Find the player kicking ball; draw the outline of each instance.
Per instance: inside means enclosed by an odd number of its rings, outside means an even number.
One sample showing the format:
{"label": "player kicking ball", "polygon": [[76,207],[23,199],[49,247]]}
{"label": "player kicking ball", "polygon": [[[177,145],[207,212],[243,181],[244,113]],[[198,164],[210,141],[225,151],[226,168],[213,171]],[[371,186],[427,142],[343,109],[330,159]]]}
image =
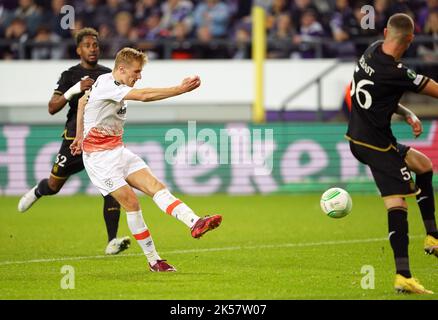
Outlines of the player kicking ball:
{"label": "player kicking ball", "polygon": [[[97,31],[91,28],[83,28],[76,33],[75,38],[77,46],[76,51],[80,59],[80,63],[62,72],[52,96],[48,104],[48,110],[51,115],[56,114],[68,104],[69,108],[63,134],[63,140],[50,174],[49,178],[40,180],[36,185],[22,196],[18,204],[18,211],[23,213],[28,211],[39,199],[57,194],[72,175],[84,170],[82,155],[72,156],[70,152],[70,146],[76,135],[76,124],[78,100],[92,85],[99,75],[111,73],[111,69],[98,64],[100,52],[99,43],[99,35]],[[117,237],[120,212],[120,204],[109,195],[104,197],[103,213],[108,239],[105,254],[112,255],[117,254],[129,248],[130,242],[130,237]]]}
{"label": "player kicking ball", "polygon": [[154,272],[172,272],[177,270],[161,258],[157,252],[149,230],[144,221],[138,199],[133,189],[137,189],[150,196],[161,210],[186,224],[190,230],[193,238],[199,238],[207,232],[219,226],[222,220],[220,215],[208,216],[201,218],[194,213],[187,205],[170,193],[166,186],[155,177],[143,160],[125,147],[122,140],[124,123],[126,119],[127,101],[141,101],[145,102],[160,100],[175,96],[192,91],[200,86],[201,82],[198,76],[184,79],[180,85],[167,88],[152,88],[134,89],[133,87],[137,80],[141,79],[141,73],[147,58],[144,53],[131,48],[124,48],[117,53],[113,72],[99,76],[88,94],[81,98],[78,105],[76,137],[70,147],[73,156],[82,153],[84,165],[92,183],[99,189],[103,196],[110,195],[116,199],[126,211],[128,226],[147,258],[150,270]]}
{"label": "player kicking ball", "polygon": [[[407,214],[408,206],[405,197],[416,196],[427,235],[424,241],[424,250],[428,253],[438,256],[438,232],[435,219],[434,193],[432,184],[433,172],[432,163],[428,157],[415,149],[398,143],[391,129],[391,118],[394,112],[404,117],[411,126],[416,138],[422,133],[422,125],[414,113],[399,103],[404,92],[411,91],[438,98],[438,84],[432,79],[417,74],[399,61],[414,39],[414,22],[407,14],[395,14],[389,18],[387,26],[384,31],[384,41],[377,41],[365,51],[356,67],[351,87],[352,106],[347,136],[352,154],[361,162],[369,166],[387,209],[389,238],[394,255],[396,270],[394,286],[397,292],[432,294],[412,276],[409,263],[408,248],[409,243]],[[411,171],[416,173],[416,182],[412,179]]]}

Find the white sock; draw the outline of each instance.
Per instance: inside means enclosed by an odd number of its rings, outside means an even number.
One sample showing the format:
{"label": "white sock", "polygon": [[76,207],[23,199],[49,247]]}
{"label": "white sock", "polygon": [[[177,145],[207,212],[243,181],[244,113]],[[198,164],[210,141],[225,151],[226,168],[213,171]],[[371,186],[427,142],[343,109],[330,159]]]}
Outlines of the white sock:
{"label": "white sock", "polygon": [[153,241],[149,231],[145,223],[142,215],[142,211],[127,212],[127,220],[129,228],[135,238],[145,254],[149,263],[153,266],[157,260],[161,260],[161,259],[157,252]]}
{"label": "white sock", "polygon": [[154,201],[161,210],[166,213],[171,215],[184,223],[190,228],[200,219],[187,205],[172,195],[168,189],[162,189],[156,193],[153,197]]}

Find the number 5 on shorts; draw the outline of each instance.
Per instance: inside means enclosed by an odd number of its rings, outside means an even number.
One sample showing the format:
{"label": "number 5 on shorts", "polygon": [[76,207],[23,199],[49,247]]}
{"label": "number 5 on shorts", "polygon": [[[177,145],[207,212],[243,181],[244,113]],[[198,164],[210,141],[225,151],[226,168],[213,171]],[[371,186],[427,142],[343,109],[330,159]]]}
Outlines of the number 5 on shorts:
{"label": "number 5 on shorts", "polygon": [[411,175],[408,169],[406,168],[408,167],[404,167],[399,170],[401,171],[403,178],[403,180],[407,181],[411,180]]}

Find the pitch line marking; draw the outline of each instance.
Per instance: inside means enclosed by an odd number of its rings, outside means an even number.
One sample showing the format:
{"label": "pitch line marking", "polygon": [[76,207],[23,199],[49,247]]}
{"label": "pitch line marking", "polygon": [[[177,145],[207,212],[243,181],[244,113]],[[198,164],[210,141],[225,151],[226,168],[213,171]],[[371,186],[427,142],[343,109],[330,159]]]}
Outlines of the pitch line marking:
{"label": "pitch line marking", "polygon": [[[164,255],[169,254],[175,254],[198,253],[206,252],[227,251],[247,250],[268,249],[302,247],[309,247],[329,245],[337,245],[348,244],[365,243],[385,241],[388,241],[387,237],[383,238],[354,239],[348,240],[331,241],[307,243],[290,243],[267,245],[241,246],[195,249],[184,249],[180,250],[164,251],[160,254]],[[82,256],[44,259],[38,259],[19,261],[0,261],[0,266],[22,264],[41,263],[45,263],[67,261],[92,260],[108,258],[130,257],[137,256],[143,256],[143,253],[139,253],[135,254],[111,255]],[[420,235],[416,235],[414,236],[410,236],[410,239],[424,237]]]}

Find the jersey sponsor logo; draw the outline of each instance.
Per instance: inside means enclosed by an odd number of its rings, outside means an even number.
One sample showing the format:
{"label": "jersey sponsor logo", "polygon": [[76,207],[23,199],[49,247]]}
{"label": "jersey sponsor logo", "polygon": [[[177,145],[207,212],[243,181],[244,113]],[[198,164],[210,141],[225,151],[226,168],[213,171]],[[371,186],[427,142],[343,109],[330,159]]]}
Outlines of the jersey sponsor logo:
{"label": "jersey sponsor logo", "polygon": [[115,85],[120,86],[121,84],[121,83],[115,80],[114,81]]}
{"label": "jersey sponsor logo", "polygon": [[122,108],[117,112],[118,115],[122,115],[126,114],[126,109],[128,108],[124,107],[120,107]]}

